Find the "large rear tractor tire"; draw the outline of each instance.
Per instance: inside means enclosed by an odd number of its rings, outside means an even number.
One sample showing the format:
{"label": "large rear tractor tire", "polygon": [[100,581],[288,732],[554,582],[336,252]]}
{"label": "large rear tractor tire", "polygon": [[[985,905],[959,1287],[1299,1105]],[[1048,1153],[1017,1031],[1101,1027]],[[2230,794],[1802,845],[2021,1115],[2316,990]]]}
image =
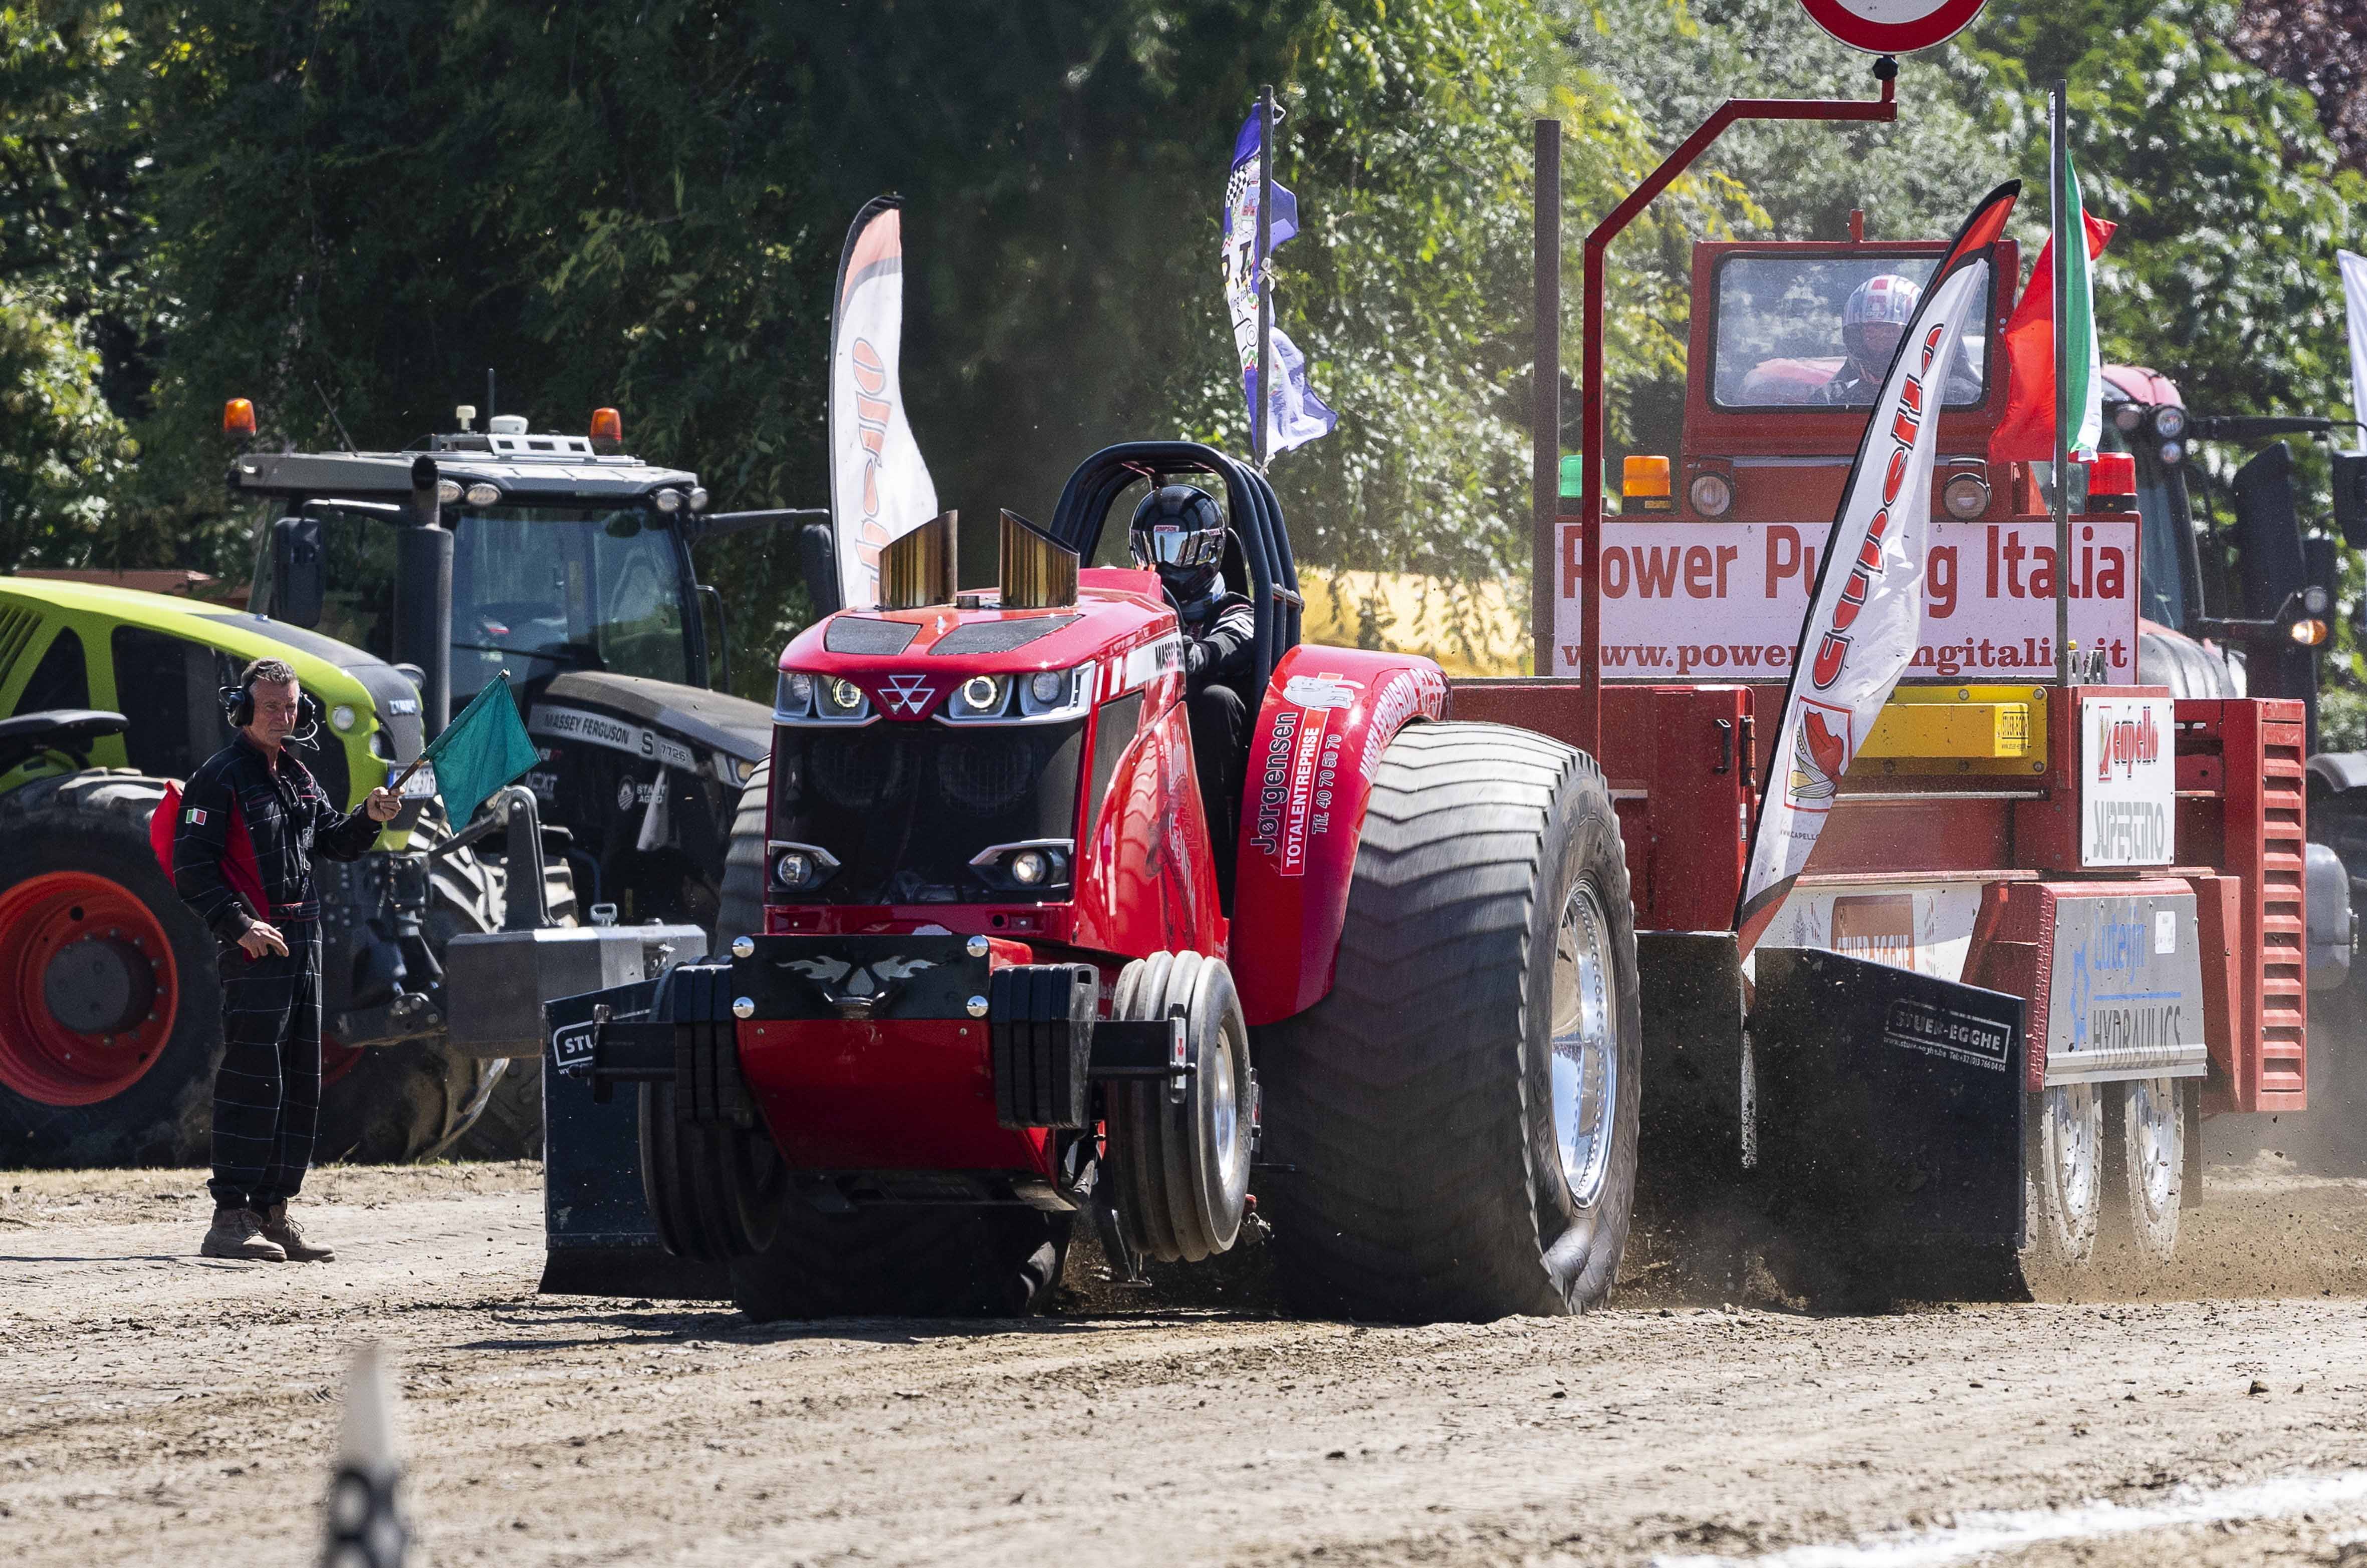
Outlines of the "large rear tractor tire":
{"label": "large rear tractor tire", "polygon": [[1251,1076],[1248,1034],[1230,973],[1222,962],[1187,952],[1157,954],[1127,964],[1116,983],[1111,1016],[1118,1020],[1150,1021],[1167,1018],[1172,1006],[1183,1008],[1192,1072],[1178,1100],[1164,1079],[1116,1080],[1107,1086],[1109,1168],[1120,1225],[1129,1247],[1154,1262],[1199,1261],[1229,1249],[1238,1238],[1245,1211],[1251,1160]]}
{"label": "large rear tractor tire", "polygon": [[2180,1227],[2186,1150],[2182,1096],[2193,1092],[2192,1082],[2165,1077],[2102,1085],[2101,1233],[2107,1247],[2152,1268],[2169,1263],[2175,1250]]}
{"label": "large rear tractor tire", "polygon": [[1486,724],[1420,724],[1400,732],[1383,755],[1365,823],[1331,993],[1311,1010],[1258,1033],[1268,1160],[1284,1168],[1261,1184],[1274,1227],[1275,1270],[1287,1295],[1304,1310],[1402,1319],[1476,1319],[1585,1311],[1610,1290],[1625,1243],[1637,1174],[1641,1034],[1632,908],[1617,816],[1598,766],[1580,752],[1533,733]]}
{"label": "large rear tractor tire", "polygon": [[92,770],[29,783],[0,797],[0,1166],[100,1167],[203,1164],[209,1158],[211,1092],[221,1047],[216,943],[180,899],[152,852],[148,830],[165,782],[125,771]]}
{"label": "large rear tractor tire", "polygon": [[1073,1217],[1019,1207],[899,1205],[861,1209],[852,1213],[825,1214],[792,1199],[770,1247],[754,1256],[733,1260],[730,1271],[734,1302],[752,1320],[764,1321],[846,1316],[1002,1317],[1026,1315],[1048,1304],[1061,1275]]}
{"label": "large rear tractor tire", "polygon": [[725,954],[733,937],[764,933],[766,810],[770,789],[770,760],[758,763],[742,792],[734,818],[721,878],[716,924],[711,935],[710,954]]}

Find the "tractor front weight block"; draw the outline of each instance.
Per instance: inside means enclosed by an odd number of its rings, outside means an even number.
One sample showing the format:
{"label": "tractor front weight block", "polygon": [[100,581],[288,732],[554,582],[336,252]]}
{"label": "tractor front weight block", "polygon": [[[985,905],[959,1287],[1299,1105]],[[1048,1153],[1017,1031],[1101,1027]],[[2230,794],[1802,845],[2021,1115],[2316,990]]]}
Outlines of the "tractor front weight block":
{"label": "tractor front weight block", "polygon": [[1165,1019],[1098,1020],[1099,976],[1087,964],[1020,964],[995,970],[987,995],[998,1123],[1006,1128],[1082,1128],[1092,1124],[1091,1082],[1134,1079],[1164,1079],[1175,1099],[1195,1071],[1184,1012],[1174,1008]]}

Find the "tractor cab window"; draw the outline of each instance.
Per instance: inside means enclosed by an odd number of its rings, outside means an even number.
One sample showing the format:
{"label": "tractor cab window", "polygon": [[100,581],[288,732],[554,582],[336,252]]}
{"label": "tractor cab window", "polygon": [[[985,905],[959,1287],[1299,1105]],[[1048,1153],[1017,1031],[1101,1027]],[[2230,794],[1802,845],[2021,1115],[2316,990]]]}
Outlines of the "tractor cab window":
{"label": "tractor cab window", "polygon": [[688,644],[682,606],[685,596],[674,536],[642,508],[497,507],[449,516],[456,540],[453,577],[453,695],[456,705],[505,668],[517,686],[570,669],[600,670],[675,682],[689,681]]}
{"label": "tractor cab window", "polygon": [[[1727,257],[1718,265],[1716,314],[1713,325],[1713,401],[1723,410],[1871,406],[1921,289],[1939,261],[1932,255],[1820,255],[1740,254]],[[1985,396],[1988,310],[1976,310],[1947,374],[1945,407],[1976,407]]]}
{"label": "tractor cab window", "polygon": [[[324,589],[322,617],[314,629],[329,638],[364,649],[382,660],[392,660],[397,507],[369,510],[315,502],[305,512],[321,524]],[[259,509],[254,519],[257,545],[252,604],[264,613],[277,613],[269,532],[274,520],[290,513],[289,504],[275,501]]]}
{"label": "tractor cab window", "polygon": [[2136,470],[2140,553],[2139,611],[2141,617],[2175,629],[2183,628],[2190,614],[2200,614],[2199,606],[2190,604],[2185,543],[2194,525],[2191,518],[2184,514],[2189,502],[2183,482],[2176,483],[2153,452],[2134,447],[2111,417],[2112,401],[2108,400],[2099,447],[2102,451],[2133,453]]}
{"label": "tractor cab window", "polygon": [[130,765],[152,775],[187,779],[199,764],[228,742],[232,733],[218,701],[220,688],[236,682],[242,661],[212,647],[137,626],[120,625],[112,631],[109,641],[118,709],[127,717],[125,741]]}

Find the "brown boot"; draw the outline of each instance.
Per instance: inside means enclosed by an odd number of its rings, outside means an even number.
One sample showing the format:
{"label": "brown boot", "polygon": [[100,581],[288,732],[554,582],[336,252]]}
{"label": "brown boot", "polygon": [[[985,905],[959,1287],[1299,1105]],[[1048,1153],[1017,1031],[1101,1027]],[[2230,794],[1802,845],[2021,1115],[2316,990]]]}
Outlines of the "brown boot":
{"label": "brown boot", "polygon": [[286,1201],[280,1201],[262,1212],[261,1235],[283,1250],[287,1259],[296,1261],[332,1261],[335,1256],[334,1248],[306,1242],[300,1226],[288,1216]]}
{"label": "brown boot", "polygon": [[209,1258],[277,1262],[286,1261],[288,1255],[282,1247],[266,1236],[264,1219],[254,1211],[243,1208],[218,1208],[201,1247],[201,1255]]}

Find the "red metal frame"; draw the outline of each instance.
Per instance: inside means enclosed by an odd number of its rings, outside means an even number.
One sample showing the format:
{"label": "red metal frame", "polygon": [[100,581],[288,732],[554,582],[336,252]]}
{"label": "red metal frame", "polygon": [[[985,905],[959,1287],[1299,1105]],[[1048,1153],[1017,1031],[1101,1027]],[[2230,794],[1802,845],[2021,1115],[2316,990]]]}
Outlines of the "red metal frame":
{"label": "red metal frame", "polygon": [[[1591,755],[1599,755],[1602,728],[1598,558],[1603,502],[1603,356],[1604,265],[1608,244],[1732,124],[1741,119],[1888,122],[1896,119],[1895,63],[1886,59],[1875,64],[1882,85],[1877,99],[1731,99],[1725,103],[1588,234],[1584,249],[1580,451],[1584,467],[1578,515],[1582,534],[1581,710],[1578,743]],[[1555,477],[1539,481],[1533,554],[1533,625],[1535,672],[1550,673],[1553,643],[1548,596],[1555,580],[1557,525],[1565,518],[1558,499],[1559,403],[1559,122],[1538,122],[1536,386],[1533,406],[1535,475]],[[1548,254],[1545,242],[1549,231],[1555,242]]]}

